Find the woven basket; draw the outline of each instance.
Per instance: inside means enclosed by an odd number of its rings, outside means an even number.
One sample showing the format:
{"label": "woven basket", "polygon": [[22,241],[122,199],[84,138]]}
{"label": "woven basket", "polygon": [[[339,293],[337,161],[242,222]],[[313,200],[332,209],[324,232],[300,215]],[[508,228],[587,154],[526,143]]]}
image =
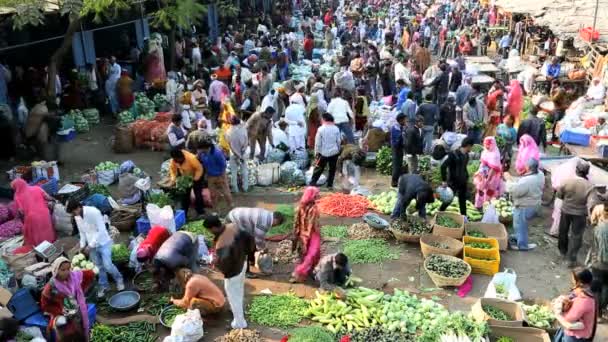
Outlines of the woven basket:
{"label": "woven basket", "polygon": [[[429,258],[425,258],[424,264],[424,268],[431,279],[436,286],[441,287],[446,287],[451,286],[456,287],[461,285],[464,283],[471,273],[471,269],[470,265],[466,264],[468,269],[467,273],[463,276],[459,278],[451,278],[445,277],[434,272],[429,270],[427,267],[427,265]],[[463,260],[452,256],[443,255],[443,257],[456,261],[465,263]]]}
{"label": "woven basket", "polygon": [[136,224],[136,220],[140,217],[142,211],[138,208],[131,206],[127,207],[122,207],[113,211],[110,219],[113,226],[115,226],[119,231],[124,232],[132,232]]}
{"label": "woven basket", "polygon": [[394,236],[397,241],[405,242],[410,243],[419,243],[421,235],[413,235],[395,230],[393,229],[389,229],[389,230]]}
{"label": "woven basket", "polygon": [[[461,254],[464,246],[462,242],[453,238],[445,236],[432,235],[423,235],[420,239],[420,245],[422,254],[424,258],[433,254],[437,254],[453,256],[455,257]],[[436,242],[448,245],[448,249],[437,248],[429,245],[434,242]]]}

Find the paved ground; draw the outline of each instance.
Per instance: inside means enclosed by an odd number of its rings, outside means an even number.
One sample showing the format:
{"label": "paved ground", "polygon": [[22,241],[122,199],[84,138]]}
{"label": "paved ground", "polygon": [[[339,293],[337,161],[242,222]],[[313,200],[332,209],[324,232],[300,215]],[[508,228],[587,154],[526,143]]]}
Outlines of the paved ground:
{"label": "paved ground", "polygon": [[[540,248],[530,252],[518,252],[508,251],[501,254],[501,268],[510,268],[516,271],[518,276],[518,285],[525,299],[551,299],[569,289],[569,271],[559,260],[555,239],[546,237],[542,231],[551,224],[550,213],[551,208],[545,207],[541,216],[531,224],[531,241],[538,243]],[[117,155],[110,150],[110,139],[112,126],[102,123],[94,128],[92,133],[80,136],[73,142],[63,146],[61,174],[62,180],[79,180],[81,174],[92,168],[99,162],[109,160],[120,162],[130,158],[157,181],[160,164],[169,154],[165,152],[139,151],[131,154]],[[354,265],[354,273],[364,279],[364,286],[381,289],[402,288],[414,292],[435,287],[421,268],[421,254],[418,246],[390,242],[400,251],[400,259],[379,265]],[[315,288],[310,284],[291,285],[288,281],[292,266],[278,266],[273,277],[246,281],[246,301],[265,288],[275,293],[293,291],[299,295],[310,297],[314,295]],[[267,188],[255,188],[252,192],[235,196],[235,203],[240,206],[261,206],[270,208],[276,204],[297,202],[297,194],[283,192]],[[466,298],[459,298],[453,290],[441,290],[430,292],[424,295],[442,297],[442,302],[452,310],[469,310],[471,305],[484,293],[490,277],[473,275],[474,288]],[[230,312],[225,312],[220,316],[205,322],[206,340],[223,334],[231,318]],[[389,178],[377,175],[373,170],[364,170],[362,184],[377,192],[389,189]],[[279,330],[253,326],[259,329],[268,340],[278,340],[284,332]],[[322,217],[322,224],[338,224],[349,225],[359,220],[330,217]],[[326,251],[340,250],[340,242],[325,242],[322,248]],[[596,341],[604,341],[608,339],[607,327],[602,325]],[[6,170],[15,164],[0,163],[0,170]],[[211,274],[212,278],[217,279],[219,285],[221,277],[216,274]]]}

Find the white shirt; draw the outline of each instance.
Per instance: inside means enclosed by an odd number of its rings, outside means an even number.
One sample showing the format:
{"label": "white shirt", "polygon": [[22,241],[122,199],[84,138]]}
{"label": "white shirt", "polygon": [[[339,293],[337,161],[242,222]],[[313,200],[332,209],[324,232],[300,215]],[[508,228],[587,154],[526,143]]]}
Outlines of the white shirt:
{"label": "white shirt", "polygon": [[194,112],[190,111],[192,110],[185,109],[181,111],[182,121],[182,125],[184,129],[189,130],[192,128],[191,123],[191,121],[195,116]]}
{"label": "white shirt", "polygon": [[327,108],[327,112],[333,116],[335,125],[339,124],[349,122],[349,114],[351,118],[353,113],[348,102],[342,98],[336,97],[331,100]]}
{"label": "white shirt", "polygon": [[171,147],[175,147],[186,142],[187,131],[181,126],[180,127],[184,133],[184,138],[178,139],[175,133],[172,132],[172,125],[169,125],[167,129],[167,136]]}
{"label": "white shirt", "polygon": [[339,129],[336,125],[332,124],[323,124],[318,130],[316,135],[315,142],[315,154],[319,154],[324,157],[331,157],[336,155],[340,153],[341,139],[341,134]]}
{"label": "white shirt", "polygon": [[409,70],[401,62],[396,64],[394,68],[395,80],[401,80],[405,81],[406,85],[410,85],[410,79]]}
{"label": "white shirt", "polygon": [[89,206],[83,206],[82,213],[82,217],[76,215],[75,219],[80,236],[80,247],[82,248],[87,247],[94,248],[102,246],[112,242],[107,232],[106,223],[102,214],[97,208]]}
{"label": "white shirt", "polygon": [[298,92],[297,92],[290,96],[289,100],[291,104],[298,104],[304,106],[305,104],[303,96]]}
{"label": "white shirt", "polygon": [[605,94],[605,88],[601,83],[596,86],[595,85],[591,85],[588,89],[585,95],[589,97],[593,100],[601,100],[604,98]]}

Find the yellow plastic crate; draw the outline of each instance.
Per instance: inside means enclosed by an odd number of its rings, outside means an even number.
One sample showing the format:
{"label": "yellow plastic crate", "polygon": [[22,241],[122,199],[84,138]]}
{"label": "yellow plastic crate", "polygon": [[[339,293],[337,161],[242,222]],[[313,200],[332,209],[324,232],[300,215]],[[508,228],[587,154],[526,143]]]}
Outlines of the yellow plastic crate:
{"label": "yellow plastic crate", "polygon": [[[465,246],[463,254],[463,260],[469,264],[472,269],[472,273],[487,275],[492,275],[496,274],[499,270],[500,266],[500,253],[498,248],[488,250],[484,249],[478,249]],[[492,260],[481,260],[478,258],[489,259],[494,259]]]}
{"label": "yellow plastic crate", "polygon": [[475,243],[473,242],[483,243],[487,243],[491,245],[493,247],[490,249],[474,248],[470,246],[468,246],[469,248],[477,250],[488,250],[495,249],[499,250],[500,245],[499,244],[498,240],[494,238],[479,238],[468,236],[464,235],[466,236],[463,236],[463,242],[465,246],[469,243]]}

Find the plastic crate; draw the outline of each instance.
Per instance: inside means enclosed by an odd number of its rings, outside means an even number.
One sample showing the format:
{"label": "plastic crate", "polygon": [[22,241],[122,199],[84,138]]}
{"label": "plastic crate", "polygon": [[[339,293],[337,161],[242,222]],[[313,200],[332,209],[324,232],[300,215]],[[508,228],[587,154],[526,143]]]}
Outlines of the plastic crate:
{"label": "plastic crate", "polygon": [[[146,234],[151,228],[150,222],[146,217],[142,216],[136,222],[136,226],[137,234]],[[176,230],[178,230],[185,225],[186,221],[186,216],[184,210],[176,210],[174,218]]]}
{"label": "plastic crate", "polygon": [[[472,269],[472,273],[487,275],[491,276],[495,274],[499,271],[500,265],[500,253],[498,249],[494,249],[488,250],[472,248],[467,246],[464,247],[463,260],[470,265]],[[491,260],[480,260],[480,258],[485,259],[493,259]]]}
{"label": "plastic crate", "polygon": [[[51,179],[43,178],[38,178],[36,179],[29,184],[31,185],[38,186],[42,188],[46,193],[52,196],[56,194],[58,191],[58,182],[56,178],[49,178]],[[45,180],[47,181],[47,182],[43,184],[37,184]]]}
{"label": "plastic crate", "polygon": [[31,293],[29,289],[25,288],[19,290],[13,294],[6,306],[13,314],[14,318],[19,321],[22,321],[31,316],[41,311],[39,306],[34,298]]}
{"label": "plastic crate", "polygon": [[70,130],[69,133],[65,134],[57,134],[57,138],[58,142],[63,142],[63,143],[71,141],[75,139],[76,137],[76,131],[74,130]]}
{"label": "plastic crate", "polygon": [[585,146],[589,146],[590,142],[591,135],[589,134],[575,132],[568,130],[564,130],[561,134],[559,138],[561,143],[566,143],[576,145]]}
{"label": "plastic crate", "polygon": [[[45,315],[41,312],[39,312],[27,318],[24,322],[24,326],[33,326],[41,328],[44,333],[49,323],[49,316]],[[88,315],[90,327],[96,322],[96,304],[87,304]]]}
{"label": "plastic crate", "polygon": [[595,30],[591,27],[586,27],[579,30],[579,36],[584,40],[588,42],[590,42],[595,41],[599,39],[600,35],[599,31]]}
{"label": "plastic crate", "polygon": [[468,247],[475,250],[490,250],[494,249],[499,250],[499,244],[496,238],[479,238],[468,236],[464,236],[463,238],[463,242],[465,246],[470,243],[478,242],[479,243],[486,243],[491,245],[493,247],[489,249],[477,248],[476,248],[469,246]]}

